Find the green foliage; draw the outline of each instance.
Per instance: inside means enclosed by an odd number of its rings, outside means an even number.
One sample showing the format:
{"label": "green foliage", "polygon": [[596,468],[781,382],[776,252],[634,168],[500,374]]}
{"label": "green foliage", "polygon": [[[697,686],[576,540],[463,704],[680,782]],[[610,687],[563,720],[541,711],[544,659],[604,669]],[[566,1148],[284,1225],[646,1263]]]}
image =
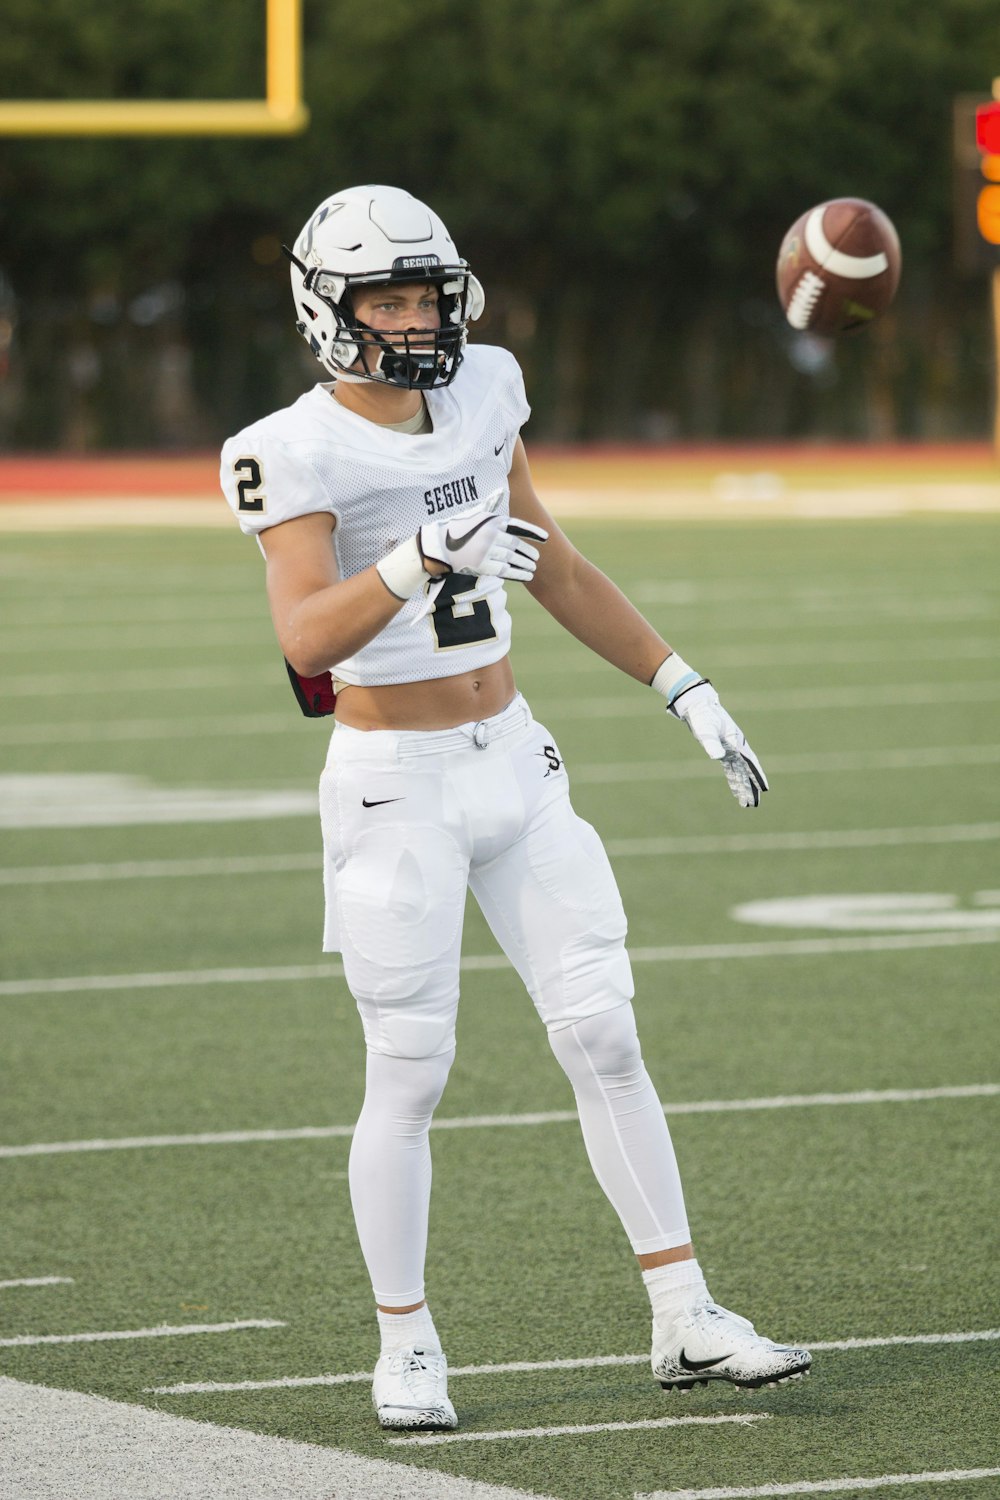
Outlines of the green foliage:
{"label": "green foliage", "polygon": [[[490,290],[491,318],[480,334],[514,346],[538,387],[538,427],[564,437],[609,430],[635,437],[640,408],[671,410],[679,432],[795,432],[782,401],[762,417],[746,405],[739,379],[723,380],[714,412],[678,391],[660,350],[666,335],[676,364],[718,363],[721,340],[738,341],[778,389],[791,378],[809,388],[807,430],[866,435],[845,399],[850,356],[825,396],[810,375],[789,376],[786,339],[770,286],[775,251],[785,228],[809,203],[848,192],[877,200],[896,221],[906,250],[901,314],[923,322],[936,303],[973,339],[971,362],[950,345],[955,393],[948,430],[986,429],[987,352],[981,288],[951,285],[950,106],[955,92],[985,92],[1000,64],[1000,22],[993,0],[892,0],[862,9],[827,0],[473,0],[306,1],[305,90],[313,124],[298,138],[6,140],[0,164],[1,265],[20,302],[16,395],[0,407],[0,431],[22,444],[72,440],[71,399],[39,400],[68,339],[97,349],[102,376],[85,400],[84,442],[213,441],[309,378],[289,329],[283,264],[253,251],[260,236],[290,237],[321,196],[353,181],[392,181],[435,203]],[[238,0],[140,0],[129,17],[94,0],[8,0],[0,96],[29,98],[259,98],[264,92],[264,5]],[[201,418],[169,437],[142,405],[135,376],[167,333],[192,351]],[[609,416],[604,397],[610,329],[621,312],[635,365]],[[164,282],[188,290],[167,324],[134,325],[128,303]],[[900,375],[887,376],[898,432],[934,430],[918,401],[907,419]],[[913,354],[919,388],[941,356],[919,344]],[[647,312],[630,323],[620,288],[635,282]],[[642,352],[643,328],[664,329]],[[111,321],[94,323],[95,296]],[[242,340],[242,357],[221,345]]]}

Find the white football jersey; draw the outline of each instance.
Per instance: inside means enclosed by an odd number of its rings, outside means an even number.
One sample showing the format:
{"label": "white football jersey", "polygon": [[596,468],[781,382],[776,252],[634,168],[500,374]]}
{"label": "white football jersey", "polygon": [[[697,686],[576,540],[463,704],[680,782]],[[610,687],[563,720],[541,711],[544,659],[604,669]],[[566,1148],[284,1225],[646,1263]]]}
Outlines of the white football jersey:
{"label": "white football jersey", "polygon": [[[347,578],[373,565],[426,522],[481,503],[500,493],[498,513],[509,514],[508,475],[519,430],[530,414],[519,365],[510,353],[494,346],[472,345],[451,385],[424,393],[434,430],[413,436],[373,424],[335,401],[330,384],[318,384],[291,405],[252,424],[224,443],[221,465],[221,487],[244,532],[253,536],[274,525],[309,513],[326,512],[335,518],[332,542],[340,578]],[[449,575],[431,613],[417,620],[425,595],[415,594],[376,637],[347,660],[329,664],[335,677],[350,685],[382,685],[444,677],[497,662],[509,652],[511,626],[502,579]]]}

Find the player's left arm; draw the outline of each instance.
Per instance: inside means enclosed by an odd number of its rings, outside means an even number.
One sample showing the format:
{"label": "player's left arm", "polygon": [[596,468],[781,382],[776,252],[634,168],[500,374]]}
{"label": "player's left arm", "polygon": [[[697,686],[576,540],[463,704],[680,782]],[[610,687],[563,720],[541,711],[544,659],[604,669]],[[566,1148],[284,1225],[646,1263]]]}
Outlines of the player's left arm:
{"label": "player's left arm", "polygon": [[517,439],[509,479],[511,516],[542,527],[549,533],[532,580],[524,586],[565,629],[600,656],[647,686],[672,649],[610,579],[581,554],[564,534],[535,493],[523,440]]}
{"label": "player's left arm", "polygon": [[711,683],[687,665],[635,607],[613,581],[579,552],[564,534],[536,495],[523,442],[518,438],[509,478],[511,515],[545,529],[548,534],[533,579],[524,586],[564,628],[594,652],[639,682],[652,686],[666,699],[668,712],[685,722],[711,758],[721,761],[731,790],[742,807],[757,807],[768,784],[762,768],[738,726],[722,706]]}

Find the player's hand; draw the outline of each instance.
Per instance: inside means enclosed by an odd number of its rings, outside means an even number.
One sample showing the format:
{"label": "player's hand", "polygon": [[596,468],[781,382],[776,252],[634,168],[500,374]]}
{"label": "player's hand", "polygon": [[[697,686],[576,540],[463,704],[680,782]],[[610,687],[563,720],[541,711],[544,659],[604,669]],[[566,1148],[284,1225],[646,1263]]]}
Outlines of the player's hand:
{"label": "player's hand", "polygon": [[545,530],[526,521],[495,514],[491,505],[485,504],[460,511],[446,521],[429,522],[420,528],[416,540],[423,562],[441,564],[447,571],[476,576],[496,576],[511,580],[527,582],[533,578],[540,554],[538,544],[543,544],[549,535]]}
{"label": "player's hand", "polygon": [[758,758],[749,746],[743,733],[722,705],[714,688],[709,681],[702,680],[677,693],[667,710],[683,721],[711,758],[721,761],[730,789],[742,807],[759,807],[761,794],[768,790],[768,783]]}

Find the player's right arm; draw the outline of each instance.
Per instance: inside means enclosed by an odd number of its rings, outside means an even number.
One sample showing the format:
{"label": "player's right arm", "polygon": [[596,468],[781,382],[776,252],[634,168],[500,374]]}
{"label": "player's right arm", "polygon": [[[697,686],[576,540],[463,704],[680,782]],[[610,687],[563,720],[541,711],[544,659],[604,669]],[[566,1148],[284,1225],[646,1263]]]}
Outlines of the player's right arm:
{"label": "player's right arm", "polygon": [[286,660],[301,677],[315,677],[356,653],[387,625],[400,608],[431,581],[452,572],[499,577],[521,581],[531,580],[546,533],[545,529],[496,514],[484,505],[467,509],[448,522],[428,522],[373,566],[347,579],[339,579],[332,539],[334,518],[326,512],[297,517],[258,533],[267,563],[267,589],[274,625]]}
{"label": "player's right arm", "polygon": [[314,513],[293,519],[260,532],[260,541],[266,560],[267,591],[273,621],[282,652],[295,671],[305,677],[314,677],[355,654],[389,623],[406,601],[390,592],[374,565],[347,579],[339,578],[333,544],[334,517],[326,513]]}
{"label": "player's right arm", "polygon": [[333,541],[336,519],[330,498],[313,469],[274,436],[250,429],[224,444],[220,472],[221,486],[245,533],[257,535],[266,560],[267,591],[276,633],[287,662],[303,678],[317,677],[358,652],[385,628],[406,602],[449,572],[526,580],[532,577],[546,531],[497,514],[495,506],[468,507],[449,520],[427,522],[372,566],[347,578],[340,578]]}

